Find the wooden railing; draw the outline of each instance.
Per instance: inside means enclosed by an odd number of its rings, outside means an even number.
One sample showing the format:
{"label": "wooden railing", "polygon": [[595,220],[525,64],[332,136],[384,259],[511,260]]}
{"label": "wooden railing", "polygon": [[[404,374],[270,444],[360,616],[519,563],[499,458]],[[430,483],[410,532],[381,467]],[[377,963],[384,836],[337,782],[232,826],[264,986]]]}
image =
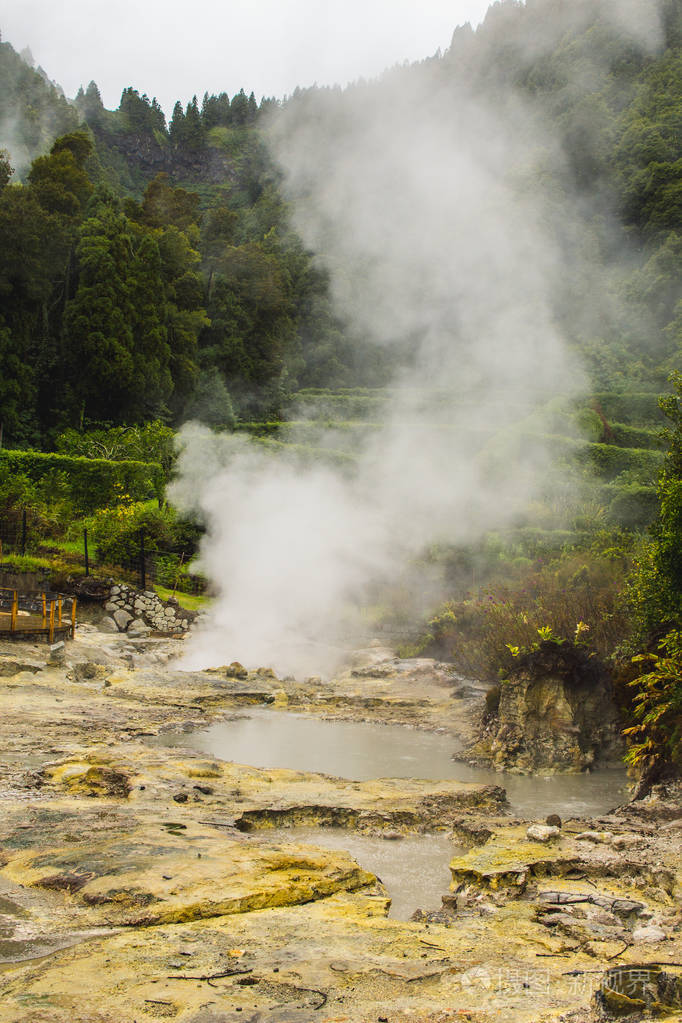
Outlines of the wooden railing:
{"label": "wooden railing", "polygon": [[40,632],[46,635],[50,643],[54,642],[55,632],[67,627],[73,639],[75,632],[76,622],[77,598],[47,591],[35,593],[21,593],[15,589],[0,588],[0,632],[8,632],[14,635],[27,632]]}

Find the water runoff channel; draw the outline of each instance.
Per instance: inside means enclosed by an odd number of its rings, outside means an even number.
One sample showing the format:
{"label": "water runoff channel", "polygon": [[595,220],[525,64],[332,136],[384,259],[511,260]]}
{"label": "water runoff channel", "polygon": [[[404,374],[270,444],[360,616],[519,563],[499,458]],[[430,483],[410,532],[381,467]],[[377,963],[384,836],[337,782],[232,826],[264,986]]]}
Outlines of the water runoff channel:
{"label": "water runoff channel", "polygon": [[[575,775],[519,776],[470,766],[452,758],[458,747],[452,736],[405,727],[361,722],[333,721],[276,710],[255,707],[245,714],[198,731],[166,733],[155,738],[154,744],[191,749],[204,755],[264,769],[281,768],[325,774],[357,781],[381,778],[448,780],[505,787],[511,811],[522,818],[543,819],[548,813],[558,813],[562,818],[598,816],[627,800],[627,788],[625,770],[611,769]],[[349,852],[363,867],[380,877],[392,899],[390,917],[407,920],[416,908],[437,909],[450,883],[449,861],[460,849],[454,839],[444,833],[402,837],[399,841],[337,828],[295,828],[283,830],[281,838]]]}

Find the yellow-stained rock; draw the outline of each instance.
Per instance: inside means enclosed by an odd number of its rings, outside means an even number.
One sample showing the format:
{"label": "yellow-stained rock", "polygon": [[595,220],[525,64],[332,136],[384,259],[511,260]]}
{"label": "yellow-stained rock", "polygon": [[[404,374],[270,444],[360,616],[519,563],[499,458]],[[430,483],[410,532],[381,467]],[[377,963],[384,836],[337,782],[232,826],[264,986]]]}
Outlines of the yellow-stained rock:
{"label": "yellow-stained rock", "polygon": [[9,860],[4,873],[13,883],[68,892],[73,897],[84,925],[108,924],[145,926],[186,921],[312,901],[342,890],[351,891],[376,884],[376,877],[361,869],[348,855],[304,846],[286,846],[224,836],[210,828],[192,823],[179,827],[171,822],[167,825],[134,826],[128,831],[112,827],[106,836],[66,846],[21,852]]}

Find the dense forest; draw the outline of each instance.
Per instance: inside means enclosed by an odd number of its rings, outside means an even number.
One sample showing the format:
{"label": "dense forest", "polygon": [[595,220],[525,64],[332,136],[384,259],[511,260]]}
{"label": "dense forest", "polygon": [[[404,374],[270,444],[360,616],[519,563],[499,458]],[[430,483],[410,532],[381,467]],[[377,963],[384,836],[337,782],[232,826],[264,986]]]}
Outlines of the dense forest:
{"label": "dense forest", "polygon": [[[61,429],[90,422],[138,423],[157,418],[175,424],[199,412],[217,426],[238,419],[275,418],[298,389],[380,386],[389,378],[381,353],[350,332],[331,305],[327,278],[290,226],[286,204],[259,126],[280,103],[240,93],[202,96],[174,109],[168,124],[157,101],[126,87],[117,111],[106,111],[93,81],[70,102],[46,76],[5,43],[0,44],[0,120],[5,136],[0,214],[2,312],[0,358],[4,436],[9,445],[50,444]],[[391,73],[418,78],[425,68],[441,82],[463,82],[501,99],[513,86],[558,127],[566,159],[553,173],[559,217],[562,196],[572,189],[599,201],[585,204],[583,244],[596,248],[613,269],[604,286],[618,294],[619,315],[606,322],[575,314],[575,297],[583,281],[571,280],[566,306],[555,311],[590,370],[595,391],[663,389],[669,373],[680,366],[679,233],[682,210],[679,93],[682,21],[678,2],[665,4],[665,37],[654,54],[607,18],[609,3],[509,2],[493,4],[479,30],[457,29],[450,49],[422,64],[394,70],[368,88],[389,88]],[[605,230],[605,208],[618,219],[621,237]],[[306,97],[298,92],[285,103],[295,105]],[[529,47],[528,40],[543,38],[543,46]]]}
{"label": "dense forest", "polygon": [[[259,101],[245,90],[177,103],[168,122],[157,101],[128,86],[117,110],[106,110],[94,81],[69,101],[31,58],[0,42],[0,392],[1,446],[26,476],[23,488],[2,481],[0,495],[6,515],[32,500],[45,534],[58,538],[68,518],[97,510],[71,493],[60,512],[51,512],[40,484],[47,469],[31,451],[161,465],[168,478],[172,431],[191,418],[221,430],[249,430],[267,444],[317,456],[321,423],[335,425],[325,456],[351,467],[355,448],[381,421],[397,358],[410,365],[409,338],[390,352],[351,327],[333,301],[329,274],[294,229],[281,173],[266,142],[267,125],[275,114],[304,115],[313,96],[334,112],[350,93],[356,103],[399,80],[420,88],[425,80],[441,90],[476,92],[501,107],[512,92],[552,128],[553,148],[529,150],[524,188],[540,184],[550,199],[547,214],[572,267],[556,293],[553,316],[587,375],[586,394],[518,424],[517,442],[542,434],[570,496],[561,512],[548,507],[477,545],[427,552],[423,565],[436,560],[450,599],[430,621],[420,648],[460,657],[463,669],[496,676],[519,650],[547,637],[590,644],[594,653],[618,666],[624,713],[630,717],[636,759],[642,762],[656,749],[673,761],[680,757],[682,633],[682,419],[679,411],[682,347],[682,1],[661,0],[661,36],[630,31],[611,0],[503,0],[492,5],[479,29],[457,28],[449,48],[419,64],[394,68],[375,81]],[[160,536],[170,528],[141,507],[152,477],[132,475],[123,502],[131,531],[143,521]],[[653,666],[646,676],[630,665],[631,654],[643,651]],[[117,477],[101,487],[103,506],[122,485]],[[113,528],[106,508],[99,523],[103,546]],[[479,599],[486,585],[497,595],[491,605]],[[597,290],[603,302],[583,300]]]}

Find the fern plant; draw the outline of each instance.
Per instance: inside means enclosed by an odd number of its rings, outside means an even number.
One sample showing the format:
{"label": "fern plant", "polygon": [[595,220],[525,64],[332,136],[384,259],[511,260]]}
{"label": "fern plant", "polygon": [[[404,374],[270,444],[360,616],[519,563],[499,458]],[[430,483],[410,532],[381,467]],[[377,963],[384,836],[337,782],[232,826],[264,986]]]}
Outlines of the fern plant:
{"label": "fern plant", "polygon": [[659,653],[640,654],[633,658],[633,663],[648,663],[651,670],[641,675],[628,684],[636,690],[634,700],[634,716],[636,723],[623,732],[633,742],[626,756],[626,761],[634,767],[640,768],[653,757],[678,768],[682,762],[682,632],[673,629],[658,644]]}

